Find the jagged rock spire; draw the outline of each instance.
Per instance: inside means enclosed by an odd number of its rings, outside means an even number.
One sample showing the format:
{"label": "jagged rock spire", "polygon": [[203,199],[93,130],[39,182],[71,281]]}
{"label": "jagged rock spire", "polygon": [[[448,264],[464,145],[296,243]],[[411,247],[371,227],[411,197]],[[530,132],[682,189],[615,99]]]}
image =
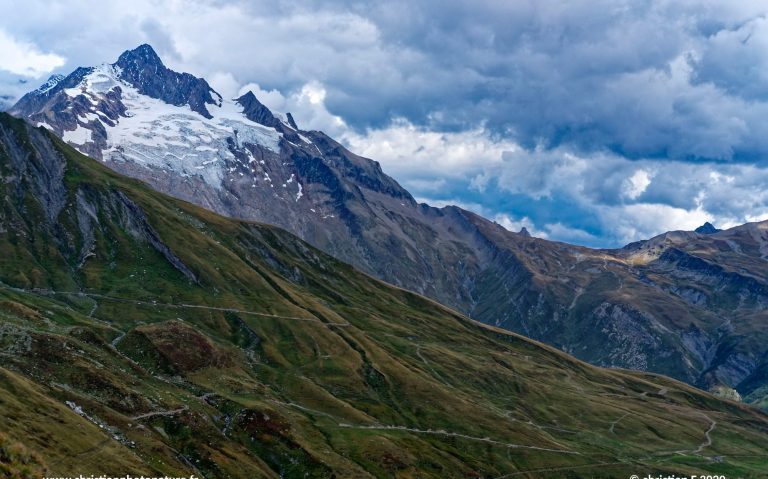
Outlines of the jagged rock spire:
{"label": "jagged rock spire", "polygon": [[140,93],[176,106],[189,105],[191,109],[207,118],[212,117],[206,106],[220,103],[220,97],[205,80],[186,73],[178,73],[166,68],[153,48],[147,44],[143,44],[135,49],[124,52],[114,65],[122,70],[119,76],[137,89]]}
{"label": "jagged rock spire", "polygon": [[278,127],[281,123],[267,107],[261,103],[251,91],[234,100],[244,108],[243,114],[250,120],[269,127]]}
{"label": "jagged rock spire", "polygon": [[705,224],[695,229],[696,234],[697,233],[704,234],[713,234],[718,232],[722,230],[718,229],[713,225],[709,222],[705,222]]}

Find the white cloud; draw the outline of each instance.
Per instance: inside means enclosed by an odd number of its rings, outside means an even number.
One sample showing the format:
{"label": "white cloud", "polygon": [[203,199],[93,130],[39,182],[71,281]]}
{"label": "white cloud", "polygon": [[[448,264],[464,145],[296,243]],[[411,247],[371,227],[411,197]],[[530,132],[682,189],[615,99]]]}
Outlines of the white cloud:
{"label": "white cloud", "polygon": [[237,95],[241,96],[249,91],[254,93],[261,103],[274,112],[284,113],[289,111],[286,98],[281,92],[276,89],[266,90],[262,89],[258,83],[249,83],[241,87]]}
{"label": "white cloud", "polygon": [[449,206],[456,206],[468,211],[475,213],[482,216],[489,216],[490,212],[482,205],[478,203],[467,202],[459,198],[442,198],[444,199],[436,198],[416,197],[415,200],[420,203],[424,203],[437,208],[443,208]]}
{"label": "white cloud", "polygon": [[[539,227],[552,238],[593,244],[600,243],[616,246],[671,230],[691,230],[709,220],[722,227],[768,218],[768,169],[748,164],[692,163],[663,160],[628,160],[613,154],[577,155],[563,148],[554,150],[505,154],[505,161],[484,172],[503,191],[527,196],[534,200],[546,198],[557,204],[573,206],[582,212],[580,217],[559,226],[553,222]],[[586,232],[566,231],[588,221],[595,220],[600,233],[599,237]]]}
{"label": "white cloud", "polygon": [[402,181],[405,188],[410,191],[416,191],[430,193],[432,194],[439,193],[445,189],[449,185],[445,178],[426,179],[414,178],[406,178]]}
{"label": "white cloud", "polygon": [[265,90],[255,83],[250,83],[239,89],[238,96],[251,90],[264,105],[275,113],[282,115],[290,112],[302,130],[320,130],[331,136],[339,139],[350,131],[349,127],[340,117],[329,112],[325,104],[326,90],[322,84],[316,81],[305,83],[298,89],[285,95],[276,89]]}
{"label": "white cloud", "polygon": [[624,244],[641,239],[648,238],[663,232],[674,230],[692,230],[708,221],[716,221],[712,215],[701,209],[686,210],[662,204],[647,204],[642,204],[625,205],[614,207],[596,208],[601,220],[606,227],[610,228],[611,234],[620,244]]}
{"label": "white cloud", "polygon": [[[473,172],[480,174],[489,166],[500,163],[504,152],[519,150],[518,144],[507,140],[493,140],[487,130],[480,128],[457,132],[432,131],[423,127],[418,127],[403,119],[396,119],[388,126],[376,129],[370,129],[361,134],[349,130],[341,137],[349,147],[358,154],[379,160],[390,173],[403,178],[427,178],[431,177],[452,178],[465,178]],[[480,190],[486,180],[479,178],[474,180],[474,186]]]}
{"label": "white cloud", "polygon": [[579,244],[593,244],[600,240],[590,233],[581,229],[568,226],[560,222],[554,223],[548,223],[541,226],[537,225],[529,216],[524,216],[517,218],[509,214],[502,213],[494,215],[493,220],[509,231],[514,232],[519,232],[524,228],[534,237]]}
{"label": "white cloud", "polygon": [[241,88],[240,84],[231,73],[225,72],[215,72],[206,78],[206,79],[213,89],[226,99],[234,99],[240,96],[239,91]]}
{"label": "white cloud", "polygon": [[534,223],[529,217],[525,216],[521,218],[515,218],[507,214],[502,213],[494,216],[493,220],[500,225],[509,231],[514,232],[520,232],[524,227],[533,236],[539,238],[548,238],[549,236],[547,232],[539,230]]}
{"label": "white cloud", "polygon": [[644,192],[651,183],[651,175],[647,170],[639,169],[623,182],[623,195],[630,200],[636,200]]}
{"label": "white cloud", "polygon": [[55,54],[41,52],[34,44],[17,40],[0,29],[0,69],[19,75],[28,77],[37,78],[65,64],[65,58]]}

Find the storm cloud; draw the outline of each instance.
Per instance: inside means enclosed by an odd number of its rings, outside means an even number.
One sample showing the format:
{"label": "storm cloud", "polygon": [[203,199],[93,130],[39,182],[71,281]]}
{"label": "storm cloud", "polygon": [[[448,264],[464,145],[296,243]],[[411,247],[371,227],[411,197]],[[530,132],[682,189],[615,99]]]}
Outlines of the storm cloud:
{"label": "storm cloud", "polygon": [[708,219],[722,226],[764,218],[768,205],[768,79],[768,7],[763,2],[698,0],[440,1],[168,1],[135,0],[130,2],[26,1],[24,6],[1,0],[0,40],[29,54],[0,57],[0,97],[14,98],[52,73],[115,60],[122,51],[149,41],[170,67],[205,77],[223,94],[231,96],[249,88],[267,104],[278,111],[291,111],[304,128],[324,129],[360,153],[374,158],[418,197],[440,205],[447,201],[464,204],[510,228],[524,227],[541,236],[595,245],[617,245],[669,229],[691,228]]}

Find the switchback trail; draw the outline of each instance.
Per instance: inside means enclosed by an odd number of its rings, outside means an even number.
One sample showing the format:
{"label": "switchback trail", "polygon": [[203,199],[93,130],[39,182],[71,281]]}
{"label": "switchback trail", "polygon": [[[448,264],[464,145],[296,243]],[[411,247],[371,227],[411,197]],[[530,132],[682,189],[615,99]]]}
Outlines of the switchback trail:
{"label": "switchback trail", "polygon": [[412,428],[404,426],[380,425],[373,425],[369,426],[363,425],[353,425],[340,422],[339,427],[353,429],[382,430],[402,431],[420,434],[426,434],[460,438],[475,441],[483,442],[513,449],[528,449],[565,454],[578,455],[582,455],[579,452],[566,450],[540,447],[536,446],[507,443],[491,439],[487,437],[483,438],[471,436],[459,433],[441,430],[427,430]]}
{"label": "switchback trail", "polygon": [[190,304],[182,303],[177,304],[154,301],[148,301],[136,300],[80,291],[60,291],[38,288],[27,289],[12,287],[0,283],[0,287],[11,291],[28,294],[49,295],[77,296],[82,297],[95,298],[103,300],[127,303],[144,306],[153,307],[188,309],[196,309],[227,312],[238,314],[249,315],[279,319],[313,322],[321,324],[330,327],[349,327],[350,323],[330,323],[324,322],[316,318],[306,317],[282,316],[269,313],[264,313],[231,308]]}
{"label": "switchback trail", "polygon": [[178,409],[172,410],[151,412],[133,417],[132,420],[138,420],[150,418],[155,417],[165,417],[180,414],[188,410],[187,405]]}

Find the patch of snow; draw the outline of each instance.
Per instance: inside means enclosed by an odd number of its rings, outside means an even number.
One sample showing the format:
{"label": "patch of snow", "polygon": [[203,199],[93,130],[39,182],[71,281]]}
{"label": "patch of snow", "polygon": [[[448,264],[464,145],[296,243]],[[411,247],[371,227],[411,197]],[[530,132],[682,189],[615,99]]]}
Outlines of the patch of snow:
{"label": "patch of snow", "polygon": [[85,123],[97,121],[101,120],[100,119],[99,115],[95,113],[90,112],[88,112],[77,118],[79,119]]}
{"label": "patch of snow", "polygon": [[296,200],[298,203],[299,199],[303,196],[303,188],[301,183],[297,181],[298,189],[298,191],[296,196]]}
{"label": "patch of snow", "polygon": [[75,403],[71,401],[65,401],[65,404],[76,413],[81,416],[85,416],[85,413],[82,408]]}
{"label": "patch of snow", "polygon": [[248,157],[248,163],[251,164],[256,163],[257,161],[250,150],[251,149],[245,149],[246,156]]}
{"label": "patch of snow", "polygon": [[73,98],[77,97],[83,93],[83,89],[80,85],[75,87],[66,89],[63,90],[65,94]]}
{"label": "patch of snow", "polygon": [[49,91],[54,88],[59,82],[65,78],[63,75],[52,75],[47,81],[35,91],[39,94],[43,94]]}
{"label": "patch of snow", "polygon": [[64,131],[62,138],[64,142],[70,143],[74,145],[83,146],[87,143],[92,141],[92,131],[89,129],[79,124],[75,130],[69,131]]}

